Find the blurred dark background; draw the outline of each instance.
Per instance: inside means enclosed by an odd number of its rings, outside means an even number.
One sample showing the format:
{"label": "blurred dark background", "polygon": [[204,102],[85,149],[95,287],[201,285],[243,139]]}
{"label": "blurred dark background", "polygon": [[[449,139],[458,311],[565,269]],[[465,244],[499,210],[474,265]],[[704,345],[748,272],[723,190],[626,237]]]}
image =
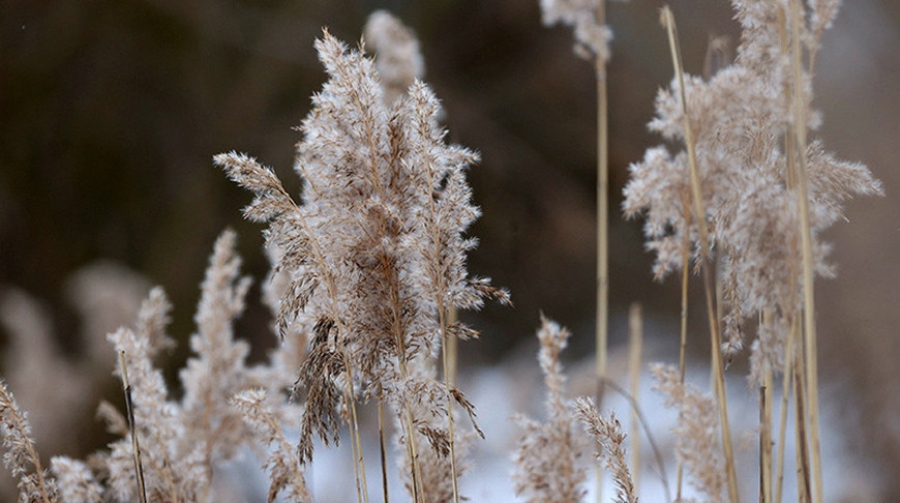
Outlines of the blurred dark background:
{"label": "blurred dark background", "polygon": [[[238,231],[246,272],[261,280],[269,266],[261,250],[260,226],[243,222],[239,211],[251,198],[211,166],[212,155],[231,150],[246,152],[273,167],[293,194],[300,190],[292,165],[298,126],[325,77],[311,44],[324,27],[350,44],[357,42],[369,12],[386,7],[416,31],[426,60],[426,80],[445,104],[450,140],[482,152],[482,163],[469,172],[476,200],[485,213],[472,232],[482,240],[468,269],[512,290],[515,309],[489,306],[481,313],[464,316],[484,333],[481,341],[463,345],[464,358],[472,364],[497,362],[534,331],[540,310],[574,330],[573,355],[593,352],[595,249],[595,81],[591,65],[573,55],[570,29],[542,27],[537,0],[473,1],[100,0],[67,1],[3,1],[0,16],[0,285],[17,285],[49,305],[60,344],[75,358],[78,354],[78,318],[60,291],[71,272],[101,257],[124,263],[165,288],[176,306],[171,334],[182,341],[194,330],[192,316],[207,258],[217,233],[229,225]],[[887,198],[848,202],[847,220],[829,232],[840,277],[818,283],[823,380],[834,393],[831,408],[850,424],[865,417],[865,428],[848,427],[848,443],[890,474],[900,469],[900,340],[895,336],[900,319],[895,285],[900,284],[900,207],[894,198],[900,181],[895,165],[900,119],[900,4],[892,0],[848,1],[820,54],[815,103],[825,116],[820,136],[842,158],[865,162],[885,184]],[[678,282],[653,283],[639,221],[623,221],[619,209],[628,166],[661,140],[646,131],[657,87],[667,84],[672,74],[664,32],[658,25],[659,1],[609,4],[608,19],[615,34],[609,71],[611,196],[611,335],[614,345],[625,340],[625,314],[631,301],[643,302],[654,336],[670,342],[677,336]],[[674,1],[687,70],[700,74],[710,36],[727,35],[736,46],[738,30],[727,1]],[[254,340],[257,357],[272,344],[267,313],[257,302],[258,288],[252,292],[249,311],[240,321],[239,333]],[[899,481],[885,491],[900,500]],[[707,344],[699,336],[695,349],[701,356]]]}

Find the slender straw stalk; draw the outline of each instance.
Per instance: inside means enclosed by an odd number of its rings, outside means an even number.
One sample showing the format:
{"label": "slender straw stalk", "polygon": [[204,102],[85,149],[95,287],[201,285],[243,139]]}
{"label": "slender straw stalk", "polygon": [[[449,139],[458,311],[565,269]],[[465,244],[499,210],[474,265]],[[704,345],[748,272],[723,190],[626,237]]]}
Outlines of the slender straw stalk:
{"label": "slender straw stalk", "polygon": [[[686,370],[686,355],[689,299],[688,298],[688,290],[690,273],[689,269],[690,257],[690,233],[685,231],[684,236],[682,252],[682,275],[680,329],[679,360],[679,373],[680,383],[684,385]],[[680,501],[682,497],[683,471],[683,460],[679,457],[677,461],[676,501]],[[691,218],[689,205],[684,204],[685,213],[684,217],[686,229],[689,226]]]}
{"label": "slender straw stalk", "polygon": [[[451,388],[455,384],[458,350],[458,339],[452,335],[443,335],[443,359],[445,386],[447,397],[448,430],[450,449],[450,461],[454,503],[459,503],[458,474],[456,463],[453,411],[453,398]],[[442,311],[440,315],[441,330],[446,334],[446,327],[456,321],[458,311],[452,307],[446,313]]]}
{"label": "slender straw stalk", "polygon": [[793,366],[795,390],[795,435],[797,447],[796,451],[798,498],[799,503],[811,502],[811,486],[809,464],[809,451],[807,443],[807,430],[806,421],[807,417],[806,392],[804,373],[804,359],[802,351],[798,351]]}
{"label": "slender straw stalk", "polygon": [[[453,414],[453,405],[454,401],[451,384],[455,379],[456,351],[456,337],[448,332],[450,311],[455,318],[456,313],[452,306],[445,306],[444,295],[440,294],[436,296],[441,338],[442,363],[444,371],[444,380],[446,395],[446,407],[449,442],[449,453],[453,494],[453,503],[459,503],[458,474],[456,462],[454,425]],[[432,243],[435,257],[440,257],[441,242],[438,227],[434,226],[432,230]],[[438,276],[438,291],[443,293],[446,289],[443,276]],[[429,208],[432,215],[438,215],[433,197],[429,202]],[[427,170],[429,187],[435,187],[436,182],[431,175],[431,171]],[[453,347],[451,351],[449,340],[453,340]],[[410,435],[415,434],[411,430]]]}
{"label": "slender straw stalk", "polygon": [[[635,402],[639,400],[643,337],[642,311],[641,304],[636,302],[631,304],[629,315],[629,359],[630,393]],[[640,423],[634,408],[631,408],[630,428],[631,470],[633,483],[636,488],[640,487],[639,483],[641,462],[640,433]]]}
{"label": "slender straw stalk", "polygon": [[[598,55],[594,58],[596,67],[597,103],[597,237],[596,350],[596,375],[599,386],[597,407],[602,407],[603,389],[606,381],[608,352],[609,281],[608,272],[608,198],[608,97],[606,73],[606,61]],[[598,503],[602,501],[603,485],[603,474],[598,465],[595,469],[596,489],[596,499]],[[601,26],[605,24],[605,2],[600,0],[595,11],[596,23]]]}
{"label": "slender straw stalk", "polygon": [[767,369],[764,379],[765,384],[759,387],[760,399],[760,434],[759,438],[760,446],[759,463],[760,461],[760,503],[768,503],[772,501],[771,497],[772,485],[772,452],[771,427],[772,423],[771,419],[772,407],[772,376],[771,369]]}
{"label": "slender straw stalk", "polygon": [[782,395],[780,411],[778,447],[775,474],[775,490],[773,502],[777,503],[781,503],[783,495],[784,464],[787,418],[789,403],[793,387],[792,379],[793,375],[791,368],[793,360],[793,351],[797,341],[799,326],[795,320],[791,325],[785,350],[785,370],[782,381]]}
{"label": "slender straw stalk", "polygon": [[388,503],[389,501],[388,481],[386,455],[386,437],[384,415],[384,402],[379,399],[377,408],[378,416],[379,438],[380,458],[382,477],[383,499],[383,503]]}
{"label": "slender straw stalk", "polygon": [[[608,337],[608,302],[609,288],[608,265],[608,122],[607,86],[605,62],[600,57],[596,57],[597,99],[597,150],[597,222],[598,228],[597,261],[596,371],[601,390],[606,378]],[[597,7],[596,16],[598,25],[605,24],[605,3],[601,1]]]}
{"label": "slender straw stalk", "polygon": [[[459,503],[458,474],[455,456],[455,442],[453,412],[453,399],[451,386],[452,372],[450,362],[451,360],[449,350],[443,349],[443,360],[445,388],[447,395],[447,414],[449,445],[449,451],[453,496],[454,503]],[[454,335],[448,335],[446,330],[447,324],[447,314],[441,305],[439,314],[443,342],[442,346],[447,347],[449,339],[455,339]]]}
{"label": "slender straw stalk", "polygon": [[[352,436],[351,449],[354,460],[354,469],[356,478],[357,494],[358,501],[368,503],[368,491],[365,471],[365,467],[359,431],[359,424],[355,398],[353,397],[351,392],[345,389],[344,392],[345,399],[349,403],[351,415],[351,430]],[[353,383],[352,374],[345,351],[341,351],[342,356],[345,365],[348,382]]]}
{"label": "slender straw stalk", "polygon": [[[451,385],[456,385],[456,376],[458,365],[458,344],[459,342],[457,337],[449,337],[446,343],[446,351],[448,355],[448,360],[447,364],[446,377],[447,382]],[[448,309],[447,318],[447,323],[451,326],[458,322],[458,309],[452,306]]]}
{"label": "slender straw stalk", "polygon": [[[785,367],[783,376],[778,448],[775,471],[775,491],[773,502],[781,503],[783,498],[783,492],[787,419],[789,403],[796,385],[793,380],[794,374],[794,349],[801,337],[800,332],[801,328],[798,316],[792,312],[790,326],[786,344],[785,357]],[[790,131],[786,131],[784,135],[784,146],[788,167],[786,171],[786,186],[792,190],[797,190],[797,174],[796,163],[797,153],[795,149],[796,136]],[[783,9],[778,9],[779,40],[781,51],[786,54],[790,51],[787,21],[787,15]],[[792,262],[790,285],[790,299],[796,294],[798,272],[794,268]],[[784,84],[784,93],[789,107],[791,106],[792,90],[789,83]],[[795,452],[799,460],[803,442],[797,442]],[[795,396],[795,400],[803,399]],[[798,471],[798,479],[802,477]]]}
{"label": "slender straw stalk", "polygon": [[812,242],[809,207],[808,175],[806,167],[807,129],[807,108],[804,87],[801,39],[802,7],[798,0],[792,0],[791,5],[792,56],[791,61],[793,74],[792,79],[793,87],[792,91],[794,114],[794,130],[798,175],[797,175],[803,262],[804,325],[805,367],[806,390],[808,399],[807,410],[810,431],[809,444],[811,452],[811,465],[813,484],[812,502],[823,503],[823,493],[818,404],[817,340],[815,318],[814,285],[814,268],[812,252]]}
{"label": "slender straw stalk", "polygon": [[[679,383],[684,384],[686,372],[686,354],[687,342],[688,308],[689,304],[688,291],[690,273],[689,268],[690,264],[691,244],[689,232],[685,232],[682,245],[681,284],[680,332],[679,353]],[[682,497],[683,475],[683,463],[681,457],[676,460],[677,466],[676,497],[676,501],[680,501]],[[691,220],[691,212],[689,208],[689,203],[683,203],[685,227],[688,228]]]}
{"label": "slender straw stalk", "polygon": [[[760,462],[760,503],[768,503],[772,501],[773,475],[772,432],[772,412],[773,402],[772,398],[773,384],[773,371],[770,365],[766,365],[763,376],[763,382],[759,389],[760,395],[760,434],[759,438],[760,444],[759,458]],[[770,326],[772,322],[772,309],[767,309],[760,314],[759,323],[765,326]]]}
{"label": "slender straw stalk", "polygon": [[670,8],[666,5],[661,11],[661,21],[667,30],[674,69],[678,83],[682,106],[684,137],[690,165],[690,180],[695,212],[699,228],[702,269],[706,294],[706,301],[711,337],[711,349],[713,365],[713,373],[718,404],[729,486],[729,495],[732,503],[739,502],[733,450],[728,419],[724,377],[724,368],[721,355],[721,337],[719,329],[719,318],[715,307],[714,290],[710,268],[709,241],[703,200],[694,146],[693,134],[689,119],[681,54],[674,17]]}

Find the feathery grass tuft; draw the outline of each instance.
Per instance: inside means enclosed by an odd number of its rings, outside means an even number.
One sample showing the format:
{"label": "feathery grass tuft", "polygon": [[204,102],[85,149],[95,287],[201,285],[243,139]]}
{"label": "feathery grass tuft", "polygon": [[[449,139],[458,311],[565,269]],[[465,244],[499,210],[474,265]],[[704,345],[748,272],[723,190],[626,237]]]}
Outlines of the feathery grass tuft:
{"label": "feathery grass tuft", "polygon": [[561,351],[566,347],[570,332],[542,316],[538,337],[540,344],[538,359],[543,373],[547,394],[545,405],[547,420],[543,423],[520,414],[513,418],[524,431],[519,437],[513,459],[516,467],[513,476],[516,494],[528,502],[571,503],[582,501],[586,492],[583,486],[586,479],[586,468],[580,459],[586,443],[574,427],[575,419],[564,398],[566,379],[559,359]]}

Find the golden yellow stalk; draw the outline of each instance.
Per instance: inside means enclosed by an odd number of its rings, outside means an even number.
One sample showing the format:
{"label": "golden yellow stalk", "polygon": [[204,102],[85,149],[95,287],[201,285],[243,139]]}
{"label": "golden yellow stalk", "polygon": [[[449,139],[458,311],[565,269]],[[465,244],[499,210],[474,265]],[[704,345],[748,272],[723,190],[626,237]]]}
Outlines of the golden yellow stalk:
{"label": "golden yellow stalk", "polygon": [[667,30],[673,64],[679,88],[682,106],[684,134],[690,169],[690,180],[695,212],[699,229],[702,266],[706,295],[706,303],[710,327],[713,374],[722,431],[722,436],[729,487],[729,495],[732,503],[739,503],[737,482],[727,409],[727,402],[724,378],[724,368],[721,355],[721,337],[719,329],[719,321],[713,298],[714,294],[710,266],[708,231],[694,145],[694,140],[687,107],[684,73],[674,17],[669,6],[664,6],[661,13],[661,22]]}
{"label": "golden yellow stalk", "polygon": [[[598,380],[602,385],[606,376],[608,335],[608,292],[609,288],[608,267],[608,140],[607,89],[605,62],[597,56],[596,63],[598,121],[597,136],[598,153],[597,176],[597,223],[598,227],[597,258],[597,289],[596,350],[596,369]],[[602,25],[605,21],[605,2],[600,2],[597,9],[597,24]]]}
{"label": "golden yellow stalk", "polygon": [[[452,384],[455,380],[457,340],[455,335],[448,333],[449,324],[448,317],[452,316],[455,320],[457,314],[455,309],[451,306],[445,306],[442,293],[436,297],[441,339],[442,364],[444,371],[444,380],[447,404],[446,408],[448,425],[449,447],[449,452],[453,493],[453,503],[459,503],[458,474],[456,463],[454,423],[453,416],[453,401]],[[440,255],[440,242],[439,230],[435,225],[432,231],[432,243],[435,248],[435,261]],[[437,288],[438,292],[443,292],[445,288],[443,276],[439,276]],[[432,178],[431,170],[426,170],[428,178],[429,187],[435,187],[436,180]],[[435,201],[432,197],[429,201],[431,214],[436,215]],[[435,264],[435,268],[439,270],[439,264]]]}
{"label": "golden yellow stalk", "polygon": [[[401,310],[398,287],[396,283],[396,276],[391,262],[382,255],[382,267],[390,282],[390,306],[393,311],[392,316],[393,323],[392,330],[395,343],[397,348],[398,360],[402,379],[405,381],[409,375],[406,356],[407,349],[402,328],[399,324]],[[403,403],[407,444],[407,448],[412,470],[412,478],[414,497],[414,502],[419,503],[424,496],[421,479],[421,471],[419,467],[415,425],[408,399],[404,397]]]}
{"label": "golden yellow stalk", "polygon": [[[454,503],[459,503],[458,478],[455,455],[455,442],[453,412],[453,398],[451,388],[451,382],[454,377],[450,364],[451,358],[448,349],[442,349],[445,387],[447,394],[447,412],[449,443],[449,450],[453,496]],[[455,335],[447,335],[447,315],[442,304],[439,308],[440,325],[442,334],[442,347],[448,346],[448,339],[456,339]]]}
{"label": "golden yellow stalk", "polygon": [[814,285],[814,268],[812,252],[812,240],[809,213],[808,173],[806,167],[807,123],[807,104],[803,85],[804,81],[801,42],[802,7],[798,0],[792,0],[791,5],[792,58],[791,59],[792,69],[794,124],[795,147],[797,156],[797,182],[800,216],[803,263],[805,376],[808,402],[806,411],[809,423],[810,468],[812,472],[812,502],[823,503],[823,491],[818,406],[817,340],[815,320]]}
{"label": "golden yellow stalk", "polygon": [[[791,321],[786,344],[785,365],[783,376],[779,429],[778,449],[775,472],[775,487],[774,502],[781,503],[783,497],[784,465],[787,419],[790,398],[795,385],[793,381],[794,369],[794,349],[801,337],[799,333],[801,329],[799,319],[796,313],[791,313]],[[787,130],[784,136],[784,145],[788,167],[786,171],[786,184],[789,189],[796,190],[796,158],[794,146],[796,137]],[[787,16],[783,9],[778,9],[779,40],[782,52],[787,54],[789,50],[789,39],[787,29]],[[797,286],[797,274],[792,261],[789,298],[794,298]],[[785,83],[784,92],[788,106],[790,106],[792,91],[789,83]],[[800,443],[798,443],[795,450],[799,458]]]}
{"label": "golden yellow stalk", "polygon": [[[458,339],[455,337],[449,337],[447,341],[447,348],[448,358],[446,375],[446,379],[449,384],[455,385],[456,381],[456,375],[458,364]],[[451,326],[458,321],[458,310],[454,307],[449,307],[447,315],[447,323]]]}
{"label": "golden yellow stalk", "polygon": [[784,474],[784,457],[786,436],[787,416],[789,405],[789,401],[793,387],[792,379],[794,374],[792,370],[794,347],[797,343],[798,333],[800,328],[795,318],[791,323],[785,349],[785,367],[782,379],[782,395],[780,409],[780,414],[778,448],[775,473],[775,486],[774,503],[781,503],[782,499]]}
{"label": "golden yellow stalk", "polygon": [[[642,314],[641,304],[636,302],[631,304],[629,315],[629,359],[630,393],[634,401],[639,401],[639,393],[642,353],[643,337]],[[630,426],[631,446],[631,467],[632,479],[634,487],[639,487],[640,468],[641,464],[640,431],[640,424],[635,408],[631,408]]]}
{"label": "golden yellow stalk", "polygon": [[[368,503],[368,492],[366,478],[364,461],[359,430],[359,423],[355,399],[350,391],[344,389],[344,396],[350,407],[351,415],[351,430],[352,436],[351,449],[354,460],[354,468],[357,484],[357,500]],[[345,365],[349,386],[352,386],[353,381],[351,368],[345,351],[341,350],[341,354]]]}
{"label": "golden yellow stalk", "polygon": [[[772,501],[773,466],[772,443],[772,412],[773,402],[772,398],[773,386],[773,371],[770,365],[766,365],[763,371],[763,382],[760,388],[760,450],[759,454],[760,468],[760,503],[768,503]],[[766,309],[760,316],[759,323],[763,326],[770,326],[772,322],[772,309]]]}
{"label": "golden yellow stalk", "polygon": [[[685,224],[685,228],[682,253],[682,277],[680,327],[679,362],[679,373],[680,383],[684,385],[686,369],[686,357],[688,314],[688,291],[690,271],[689,272],[690,258],[690,233],[686,230],[689,228],[691,220],[689,205],[685,204],[684,218]],[[681,458],[677,459],[677,472],[676,501],[682,500],[683,464]]]}
{"label": "golden yellow stalk", "polygon": [[773,380],[771,368],[765,369],[764,384],[760,388],[760,451],[759,455],[760,467],[760,503],[768,503],[772,501],[772,408],[772,386]]}
{"label": "golden yellow stalk", "polygon": [[798,497],[798,502],[803,503],[810,502],[812,493],[809,469],[809,452],[807,444],[807,429],[806,425],[807,411],[806,386],[804,382],[804,370],[805,366],[802,351],[798,351],[795,357],[795,362],[792,367],[794,373],[795,393],[795,441],[797,446],[796,453]]}
{"label": "golden yellow stalk", "polygon": [[769,388],[765,385],[759,386],[759,426],[760,430],[759,439],[759,499],[760,503],[769,503],[769,490],[771,471],[768,463],[771,453],[771,446],[769,442],[769,434],[768,427],[769,411],[766,404],[769,400]]}
{"label": "golden yellow stalk", "polygon": [[[597,85],[597,236],[596,350],[596,374],[598,386],[598,407],[602,407],[603,387],[606,380],[608,352],[608,301],[609,289],[608,266],[608,116],[606,63],[599,55],[595,57],[595,65]],[[596,487],[596,499],[598,503],[602,501],[603,483],[603,474],[601,468],[595,467]],[[605,22],[605,0],[598,3],[595,14],[597,24],[602,26]]]}

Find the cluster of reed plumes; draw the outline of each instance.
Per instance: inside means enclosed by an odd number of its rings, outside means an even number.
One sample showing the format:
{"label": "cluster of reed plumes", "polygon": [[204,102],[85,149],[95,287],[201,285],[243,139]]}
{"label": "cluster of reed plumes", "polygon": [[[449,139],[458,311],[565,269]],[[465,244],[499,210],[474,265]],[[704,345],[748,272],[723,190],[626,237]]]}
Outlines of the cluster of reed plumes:
{"label": "cluster of reed plumes", "polygon": [[[457,502],[464,500],[458,480],[472,464],[465,454],[481,434],[474,406],[455,384],[455,340],[477,337],[478,332],[456,320],[457,310],[478,309],[488,299],[508,304],[510,295],[466,271],[466,256],[477,244],[465,231],[479,215],[464,173],[479,158],[473,151],[445,142],[440,103],[421,77],[424,66],[414,34],[385,12],[376,12],[366,26],[365,44],[353,50],[326,32],[315,46],[329,76],[302,125],[295,167],[303,182],[302,199],[296,202],[271,170],[242,153],[217,154],[214,161],[232,180],[255,195],[244,217],[268,225],[264,235],[273,270],[262,285],[280,343],[264,365],[247,364],[248,345],[235,337],[232,322],[242,313],[250,281],[241,275],[233,231],[222,232],[211,255],[190,341],[192,355],[179,377],[183,393],[176,399],[154,363],[160,351],[173,343],[166,333],[170,306],[161,288],[151,290],[134,325],[108,335],[120,359],[116,371],[123,382],[125,413],[106,403],[100,409],[110,431],[122,438],[84,461],[56,456],[44,470],[26,416],[0,382],[0,403],[6,464],[18,481],[21,501],[70,502],[133,501],[204,502],[223,499],[216,468],[250,448],[258,451],[269,477],[268,500],[313,501],[305,475],[314,458],[314,443],[350,443],[353,471],[334,475],[353,479],[357,501]],[[657,98],[657,116],[650,125],[671,143],[648,150],[625,190],[625,215],[645,217],[648,248],[657,252],[656,275],[681,272],[685,313],[690,272],[696,269],[705,288],[712,356],[712,391],[708,396],[685,382],[686,316],[681,327],[682,352],[676,365],[653,365],[656,386],[678,412],[676,501],[683,501],[682,478],[691,482],[702,501],[738,503],[739,494],[725,392],[724,364],[742,354],[745,324],[757,330],[749,351],[752,381],[760,393],[759,501],[824,501],[817,390],[814,274],[830,274],[820,232],[840,218],[842,201],[854,195],[881,194],[881,186],[862,165],[838,160],[808,136],[820,121],[811,107],[812,77],[821,37],[838,11],[837,1],[733,0],[743,33],[735,61],[701,78],[683,74],[674,17],[667,8],[661,14],[672,48],[675,79]],[[546,21],[573,24],[579,54],[595,63],[598,85],[598,298],[597,397],[568,400],[560,356],[570,334],[550,320],[541,320],[539,360],[547,390],[545,421],[515,416],[522,432],[513,455],[515,492],[526,502],[576,502],[585,499],[589,468],[612,475],[616,502],[637,502],[636,471],[626,452],[626,434],[615,416],[602,413],[598,401],[617,387],[606,375],[607,274],[606,267],[606,64],[612,32],[605,24],[602,0],[542,1]],[[797,496],[783,494],[786,432],[790,426],[797,438]],[[388,494],[387,452],[393,443],[407,495]],[[363,439],[361,408],[377,412],[377,439]],[[381,457],[376,463],[364,456],[364,443],[378,443]],[[780,378],[781,402],[776,408],[772,391]]]}

